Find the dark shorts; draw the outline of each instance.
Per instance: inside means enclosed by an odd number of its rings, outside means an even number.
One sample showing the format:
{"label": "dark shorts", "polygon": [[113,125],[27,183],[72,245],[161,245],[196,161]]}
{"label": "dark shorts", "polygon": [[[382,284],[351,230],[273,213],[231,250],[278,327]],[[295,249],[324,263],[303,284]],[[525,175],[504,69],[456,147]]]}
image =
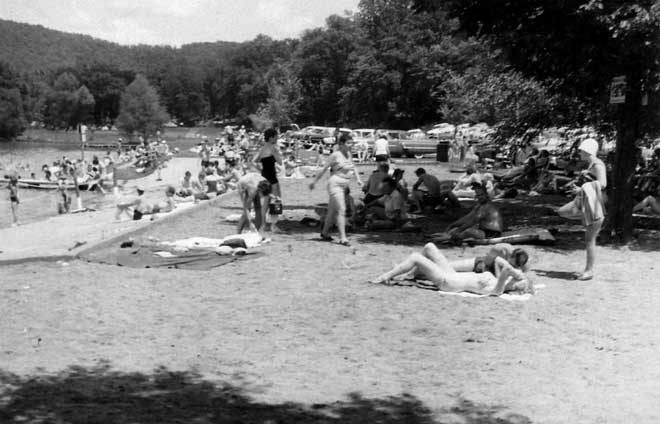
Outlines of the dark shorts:
{"label": "dark shorts", "polygon": [[262,177],[266,179],[271,185],[274,185],[279,183],[277,176],[277,174],[273,172],[268,172],[268,170],[266,170],[261,172]]}
{"label": "dark shorts", "polygon": [[14,203],[18,204],[20,203],[18,197],[11,196],[10,199],[11,202]]}
{"label": "dark shorts", "polygon": [[442,204],[443,202],[443,197],[437,196],[430,196],[427,194],[423,196],[423,204],[428,206],[432,206],[434,207]]}
{"label": "dark shorts", "polygon": [[378,154],[380,155],[375,155],[375,160],[378,162],[384,162],[388,161],[389,157],[389,155],[385,154]]}

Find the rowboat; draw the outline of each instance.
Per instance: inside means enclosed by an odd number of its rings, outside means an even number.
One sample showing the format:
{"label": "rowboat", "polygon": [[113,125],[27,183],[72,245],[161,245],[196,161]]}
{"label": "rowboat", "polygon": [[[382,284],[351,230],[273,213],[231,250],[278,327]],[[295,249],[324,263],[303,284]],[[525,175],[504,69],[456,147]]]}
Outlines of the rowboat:
{"label": "rowboat", "polygon": [[[26,179],[19,179],[16,185],[20,188],[27,189],[56,190],[59,188],[58,181],[54,180]],[[78,184],[78,188],[81,190],[87,190],[89,187],[89,182],[85,181]],[[67,181],[64,184],[64,188],[74,190],[75,188],[73,181]],[[8,184],[10,180],[6,178],[0,178],[0,184]]]}

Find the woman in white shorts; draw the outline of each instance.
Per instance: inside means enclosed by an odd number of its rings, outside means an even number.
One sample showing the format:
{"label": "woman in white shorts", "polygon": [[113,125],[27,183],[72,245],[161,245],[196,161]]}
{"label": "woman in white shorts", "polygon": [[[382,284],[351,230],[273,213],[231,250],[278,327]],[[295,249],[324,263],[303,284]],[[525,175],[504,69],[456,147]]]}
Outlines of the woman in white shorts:
{"label": "woman in white shorts", "polygon": [[355,175],[358,185],[362,187],[362,182],[359,176],[356,172],[351,156],[350,149],[347,145],[348,138],[343,134],[338,141],[337,146],[337,150],[329,156],[327,163],[317,175],[314,181],[309,186],[312,191],[316,184],[329,168],[331,173],[327,186],[329,195],[328,210],[327,214],[321,234],[321,239],[331,242],[332,238],[329,234],[330,229],[336,224],[340,237],[339,243],[345,246],[350,246],[349,240],[347,239],[345,227],[346,217],[345,218],[346,211],[345,190],[349,185],[351,178]]}

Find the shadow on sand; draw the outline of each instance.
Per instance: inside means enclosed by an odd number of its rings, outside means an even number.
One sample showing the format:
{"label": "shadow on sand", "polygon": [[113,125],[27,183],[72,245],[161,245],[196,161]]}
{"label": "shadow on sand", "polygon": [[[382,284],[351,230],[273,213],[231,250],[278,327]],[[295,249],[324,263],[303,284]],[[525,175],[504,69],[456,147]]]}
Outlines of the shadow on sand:
{"label": "shadow on sand", "polygon": [[94,368],[72,367],[55,375],[41,375],[22,377],[0,372],[0,422],[46,422],[75,424],[142,423],[146,424],[179,423],[381,423],[429,424],[446,422],[445,418],[451,417],[451,422],[515,424],[532,422],[520,414],[506,413],[504,407],[479,405],[464,399],[458,399],[454,407],[433,411],[414,396],[404,395],[373,399],[366,398],[357,393],[350,393],[346,399],[326,404],[307,405],[293,402],[270,404],[259,402],[249,398],[244,389],[230,384],[210,382],[191,372],[172,372],[162,367],[151,374],[116,372],[105,364]]}

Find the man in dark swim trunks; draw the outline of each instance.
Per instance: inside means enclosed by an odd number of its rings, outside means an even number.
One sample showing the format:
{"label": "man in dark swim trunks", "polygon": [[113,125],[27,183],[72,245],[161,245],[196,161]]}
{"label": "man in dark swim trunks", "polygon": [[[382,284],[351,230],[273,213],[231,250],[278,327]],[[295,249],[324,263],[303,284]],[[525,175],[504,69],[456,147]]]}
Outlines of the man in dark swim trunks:
{"label": "man in dark swim trunks", "polygon": [[476,193],[476,197],[478,202],[468,214],[449,225],[447,232],[453,241],[458,242],[468,238],[475,239],[482,239],[498,237],[502,234],[503,228],[503,221],[500,212],[496,206],[492,203],[485,187],[477,183],[473,183],[472,187]]}

